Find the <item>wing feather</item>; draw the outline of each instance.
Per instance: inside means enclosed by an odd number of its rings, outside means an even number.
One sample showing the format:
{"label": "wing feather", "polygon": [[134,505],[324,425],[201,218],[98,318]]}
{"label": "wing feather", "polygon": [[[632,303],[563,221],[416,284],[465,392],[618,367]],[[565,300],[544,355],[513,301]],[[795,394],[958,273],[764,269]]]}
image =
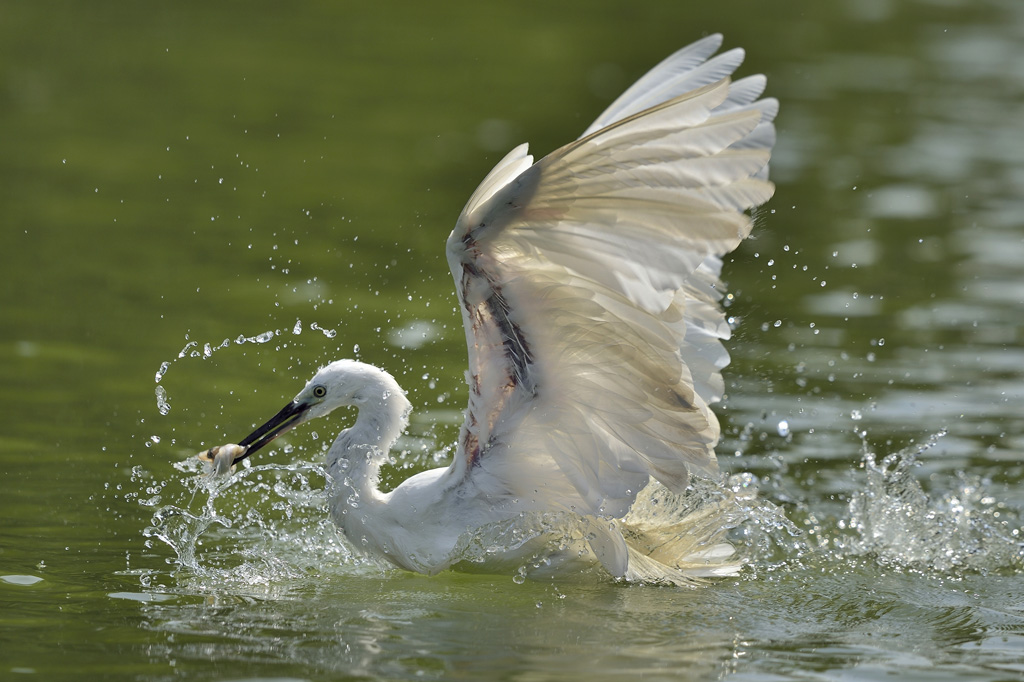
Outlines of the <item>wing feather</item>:
{"label": "wing feather", "polygon": [[721,46],[723,38],[721,34],[713,34],[675,52],[653,68],[611,104],[586,130],[584,136],[665,101],[727,77],[739,66],[744,56],[742,49],[733,49],[716,57],[710,58]]}
{"label": "wing feather", "polygon": [[721,310],[720,259],[749,234],[752,223],[746,212],[770,198],[775,188],[766,178],[778,103],[760,97],[766,84],[763,75],[729,81],[744,56],[740,49],[712,57],[722,38],[715,34],[671,55],[617,99],[579,139],[534,163],[523,144],[498,163],[467,203],[448,241],[448,259],[458,291],[468,343],[470,400],[453,468],[456,474],[489,477],[522,506],[622,516],[652,475],[675,492],[686,486],[690,471],[715,476],[719,424],[709,405],[723,396],[721,370],[729,360],[721,341],[731,333]]}

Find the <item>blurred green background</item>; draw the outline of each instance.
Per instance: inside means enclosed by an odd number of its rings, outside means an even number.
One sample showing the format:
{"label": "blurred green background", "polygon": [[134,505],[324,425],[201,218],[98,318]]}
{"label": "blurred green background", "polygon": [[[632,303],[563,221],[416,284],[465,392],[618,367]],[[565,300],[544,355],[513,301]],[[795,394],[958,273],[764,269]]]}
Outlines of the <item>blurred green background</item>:
{"label": "blurred green background", "polygon": [[[723,468],[772,478],[771,493],[814,532],[820,519],[837,519],[857,484],[849,474],[866,441],[886,451],[948,430],[919,476],[928,490],[961,472],[979,476],[1010,509],[1024,507],[1022,354],[1024,141],[1024,4],[1016,0],[851,0],[825,3],[536,2],[507,3],[41,2],[0,4],[0,338],[0,575],[42,577],[38,583],[0,582],[0,678],[16,672],[48,679],[90,673],[149,679],[185,675],[168,660],[192,661],[188,676],[211,679],[260,670],[313,678],[346,669],[294,653],[259,657],[231,647],[231,616],[206,632],[236,653],[237,671],[181,644],[160,625],[179,617],[108,595],[140,592],[133,555],[157,564],[176,559],[168,547],[143,543],[142,529],[151,522],[133,466],[162,479],[181,477],[170,465],[202,447],[238,438],[275,411],[321,363],[346,355],[384,366],[409,390],[416,410],[409,453],[390,476],[424,465],[454,436],[463,402],[464,341],[442,245],[462,205],[493,163],[520,141],[540,156],[575,138],[622,89],[670,52],[712,31],[749,54],[739,74],[764,73],[782,106],[772,172],[779,188],[749,241],[725,267],[737,326],[723,409]],[[360,670],[364,678],[412,677],[414,666],[387,668],[398,654],[386,649]],[[321,631],[281,611],[285,641]],[[952,661],[939,634],[922,645],[927,660]],[[458,648],[438,655],[437,676],[453,674]],[[593,657],[576,649],[579,673],[596,680]],[[508,661],[485,672],[534,670]],[[1020,620],[1002,624],[1020,642]],[[601,603],[600,593],[580,596],[581,604]],[[275,331],[266,343],[238,341]],[[815,649],[796,636],[791,651]],[[845,666],[822,653],[825,669]],[[858,598],[831,584],[839,600]],[[171,410],[160,414],[158,386]],[[346,660],[324,644],[325,659]],[[768,646],[753,657],[774,660]]]}

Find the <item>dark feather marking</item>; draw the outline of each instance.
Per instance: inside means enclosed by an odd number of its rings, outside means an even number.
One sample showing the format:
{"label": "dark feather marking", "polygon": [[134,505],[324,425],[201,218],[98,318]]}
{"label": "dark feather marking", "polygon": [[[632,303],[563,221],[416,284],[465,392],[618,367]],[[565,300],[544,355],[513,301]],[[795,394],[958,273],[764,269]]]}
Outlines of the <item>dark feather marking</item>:
{"label": "dark feather marking", "polygon": [[492,293],[486,302],[492,317],[497,323],[502,336],[505,353],[512,367],[514,376],[511,378],[514,384],[520,384],[527,380],[529,367],[532,363],[533,358],[528,344],[520,328],[509,319],[509,307],[499,288],[492,283]]}
{"label": "dark feather marking", "polygon": [[[503,354],[506,360],[506,374],[501,402],[494,406],[488,417],[491,427],[506,406],[509,398],[518,387],[523,387],[535,394],[536,390],[530,375],[533,356],[528,342],[521,328],[510,319],[510,307],[494,277],[479,267],[479,261],[475,259],[464,259],[462,290],[468,293],[472,280],[485,280],[490,295],[481,303],[475,305],[469,301],[463,301],[475,333],[479,336],[482,328],[493,324],[502,340]],[[495,443],[493,434],[485,445],[480,444],[473,428],[478,425],[477,415],[470,413],[467,420],[467,427],[463,442],[470,465],[479,463],[481,456]],[[477,398],[481,395],[481,377],[474,373],[470,389]],[[475,250],[476,244],[471,234],[466,234],[462,240],[464,247],[468,253]]]}
{"label": "dark feather marking", "polygon": [[696,409],[690,400],[689,400],[677,391],[670,389],[672,396],[676,401],[679,405],[691,411]]}
{"label": "dark feather marking", "polygon": [[[471,429],[466,429],[463,440],[464,449],[469,459],[470,465],[476,464],[479,460],[480,452],[479,443],[477,437]],[[475,426],[475,419],[470,415],[471,420]]]}

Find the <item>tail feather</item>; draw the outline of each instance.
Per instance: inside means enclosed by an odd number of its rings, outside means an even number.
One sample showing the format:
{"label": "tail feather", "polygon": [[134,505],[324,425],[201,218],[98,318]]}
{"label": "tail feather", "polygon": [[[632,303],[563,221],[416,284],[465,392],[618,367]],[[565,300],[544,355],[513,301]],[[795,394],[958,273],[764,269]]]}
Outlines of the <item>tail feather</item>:
{"label": "tail feather", "polygon": [[636,503],[621,525],[628,550],[628,565],[625,577],[627,581],[695,586],[709,579],[737,575],[744,562],[726,538],[728,531],[746,518],[749,499],[744,497],[742,501],[730,491],[707,486],[678,495],[655,483],[641,491]]}

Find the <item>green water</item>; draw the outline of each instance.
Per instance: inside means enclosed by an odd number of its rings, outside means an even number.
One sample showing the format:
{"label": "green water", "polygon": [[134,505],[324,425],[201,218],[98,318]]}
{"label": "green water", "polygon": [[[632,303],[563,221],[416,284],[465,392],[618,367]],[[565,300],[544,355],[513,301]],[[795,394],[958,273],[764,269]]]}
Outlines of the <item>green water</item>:
{"label": "green water", "polygon": [[[5,3],[0,8],[0,468],[0,679],[601,679],[1008,680],[1024,677],[1024,560],[1022,554],[1024,412],[1024,5],[1017,0],[798,3],[579,2],[493,5],[305,3]],[[461,206],[494,161],[522,140],[540,155],[575,137],[634,78],[673,50],[713,30],[748,52],[742,74],[764,72],[782,105],[772,172],[778,188],[750,240],[725,267],[736,320],[719,458],[727,473],[752,472],[762,491],[794,524],[788,530],[766,518],[735,533],[751,562],[740,576],[700,590],[626,587],[595,579],[552,583],[452,574],[429,578],[380,569],[353,556],[326,522],[316,461],[337,425],[320,424],[290,438],[291,452],[263,458],[245,481],[211,496],[179,462],[203,447],[238,438],[276,411],[320,363],[347,355],[388,368],[409,391],[417,413],[389,483],[427,465],[454,436],[463,404],[464,346],[442,244]],[[881,462],[885,455],[935,440],[918,458]],[[171,409],[158,409],[158,386]]]}

